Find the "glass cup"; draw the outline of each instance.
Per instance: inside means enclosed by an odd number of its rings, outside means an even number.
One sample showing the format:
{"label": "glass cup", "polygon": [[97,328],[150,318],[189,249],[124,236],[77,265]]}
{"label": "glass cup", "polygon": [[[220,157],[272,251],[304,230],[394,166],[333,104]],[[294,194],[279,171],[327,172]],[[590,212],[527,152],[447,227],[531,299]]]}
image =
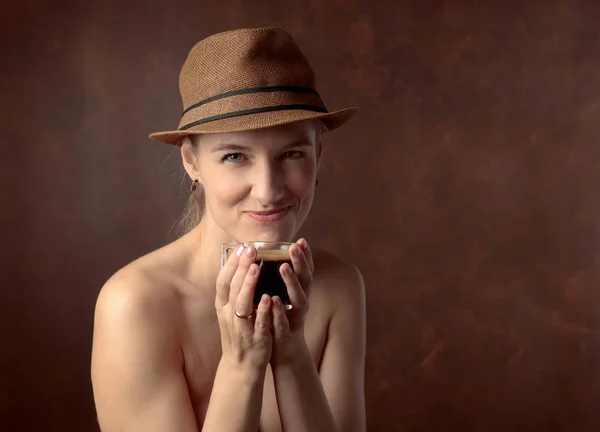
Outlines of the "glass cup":
{"label": "glass cup", "polygon": [[221,245],[221,267],[223,267],[229,256],[237,250],[241,246],[252,246],[258,251],[254,261],[260,268],[259,278],[255,288],[253,303],[255,310],[257,307],[264,293],[272,297],[277,296],[280,298],[285,310],[292,310],[292,305],[288,295],[287,288],[279,270],[282,264],[287,263],[293,270],[289,248],[294,243],[284,242],[267,242],[253,241],[255,242],[233,243],[225,243]]}

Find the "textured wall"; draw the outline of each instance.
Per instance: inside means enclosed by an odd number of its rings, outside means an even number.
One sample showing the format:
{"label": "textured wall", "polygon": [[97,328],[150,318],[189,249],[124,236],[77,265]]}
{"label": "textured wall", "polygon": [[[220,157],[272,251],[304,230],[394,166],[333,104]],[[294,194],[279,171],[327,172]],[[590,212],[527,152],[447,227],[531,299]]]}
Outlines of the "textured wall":
{"label": "textured wall", "polygon": [[100,286],[117,268],[169,240],[169,229],[181,210],[184,194],[177,152],[146,139],[147,133],[176,125],[181,108],[177,88],[178,71],[191,45],[209,33],[243,26],[279,25],[291,31],[315,66],[322,96],[330,109],[357,103],[363,110],[347,127],[330,135],[315,207],[303,233],[314,243],[339,253],[361,266],[368,288],[368,324],[367,395],[369,431],[594,431],[600,429],[600,201],[597,189],[600,184],[600,4],[595,1],[410,1],[308,0],[291,2],[226,0],[221,2],[92,0],[88,2],[12,2],[0,8],[5,21],[1,27],[0,107],[2,222],[2,326],[2,387],[9,390],[0,403],[10,431],[96,431],[89,370],[93,305]]}

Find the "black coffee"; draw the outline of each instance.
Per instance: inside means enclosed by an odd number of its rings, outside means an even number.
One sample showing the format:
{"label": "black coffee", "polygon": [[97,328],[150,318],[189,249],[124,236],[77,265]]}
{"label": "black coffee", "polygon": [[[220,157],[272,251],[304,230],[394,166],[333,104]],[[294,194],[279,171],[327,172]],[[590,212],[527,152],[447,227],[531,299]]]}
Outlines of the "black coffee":
{"label": "black coffee", "polygon": [[287,263],[292,267],[290,255],[288,251],[284,250],[258,250],[255,262],[260,268],[260,273],[254,295],[254,306],[257,307],[264,293],[270,296],[279,296],[285,308],[290,308],[291,304],[287,291],[287,288],[279,270],[282,264]]}

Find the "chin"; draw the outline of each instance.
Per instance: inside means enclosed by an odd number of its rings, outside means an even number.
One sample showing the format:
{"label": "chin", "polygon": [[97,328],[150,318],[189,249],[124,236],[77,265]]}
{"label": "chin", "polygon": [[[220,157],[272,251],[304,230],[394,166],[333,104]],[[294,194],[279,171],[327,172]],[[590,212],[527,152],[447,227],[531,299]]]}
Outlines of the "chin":
{"label": "chin", "polygon": [[263,224],[261,225],[252,227],[236,233],[235,238],[239,239],[240,242],[251,241],[278,242],[291,242],[297,230],[291,228],[288,224],[283,225],[275,224]]}

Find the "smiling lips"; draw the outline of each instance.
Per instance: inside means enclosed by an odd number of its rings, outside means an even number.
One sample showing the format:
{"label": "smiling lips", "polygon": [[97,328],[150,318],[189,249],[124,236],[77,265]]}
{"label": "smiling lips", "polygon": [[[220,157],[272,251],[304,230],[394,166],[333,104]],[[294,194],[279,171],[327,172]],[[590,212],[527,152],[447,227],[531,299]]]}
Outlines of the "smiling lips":
{"label": "smiling lips", "polygon": [[268,211],[246,211],[245,214],[250,218],[255,221],[265,223],[269,223],[276,222],[281,220],[290,212],[291,206],[286,207]]}

